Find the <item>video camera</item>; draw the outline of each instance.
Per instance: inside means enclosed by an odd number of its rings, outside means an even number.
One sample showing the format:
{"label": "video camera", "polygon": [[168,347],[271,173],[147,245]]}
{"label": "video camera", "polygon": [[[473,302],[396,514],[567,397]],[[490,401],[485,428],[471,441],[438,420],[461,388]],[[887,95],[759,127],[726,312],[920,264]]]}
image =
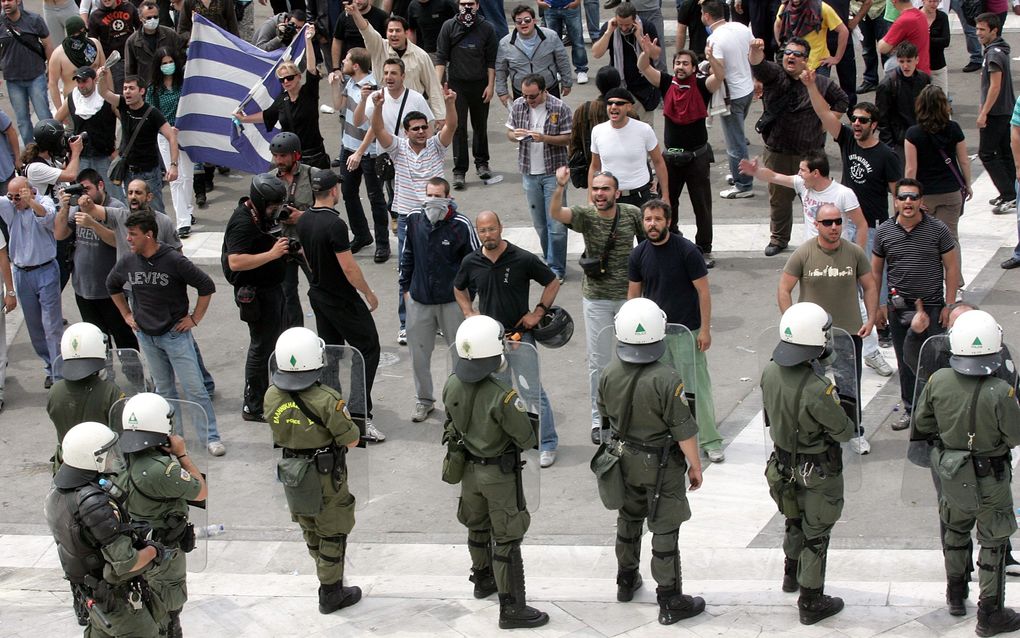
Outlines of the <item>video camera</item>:
{"label": "video camera", "polygon": [[72,197],[79,197],[85,194],[86,188],[84,185],[77,183],[72,183],[62,189],[64,193]]}

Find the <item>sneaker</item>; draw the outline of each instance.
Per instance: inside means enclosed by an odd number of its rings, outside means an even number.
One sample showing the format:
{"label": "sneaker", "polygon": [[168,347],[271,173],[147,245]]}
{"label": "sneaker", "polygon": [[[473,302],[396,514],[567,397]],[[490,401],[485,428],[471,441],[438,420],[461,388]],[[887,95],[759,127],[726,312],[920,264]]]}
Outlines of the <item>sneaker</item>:
{"label": "sneaker", "polygon": [[962,72],[967,73],[971,73],[980,70],[982,66],[980,62],[974,62],[970,62],[962,68]]}
{"label": "sneaker", "polygon": [[583,71],[577,73],[576,82],[580,85],[586,84],[590,81],[587,73]]}
{"label": "sneaker", "polygon": [[891,429],[895,431],[900,431],[905,430],[909,428],[911,423],[911,416],[908,412],[904,412],[897,421],[891,424]]}
{"label": "sneaker", "polygon": [[220,441],[212,441],[208,443],[207,448],[209,453],[214,456],[220,457],[225,455],[226,451],[224,444]]}
{"label": "sneaker", "polygon": [[[1020,576],[1020,563],[1014,559],[1011,553],[1007,553],[1005,563],[1005,573],[1009,576]],[[0,404],[2,404],[1,400]]]}
{"label": "sneaker", "polygon": [[716,264],[716,262],[710,251],[702,253],[705,264],[706,269],[712,269]]}
{"label": "sneaker", "polygon": [[725,459],[724,451],[720,448],[715,448],[713,449],[706,450],[707,458],[713,463],[722,463]]}
{"label": "sneaker", "polygon": [[322,104],[319,109],[322,114],[333,114],[336,112],[334,108],[326,104]]}
{"label": "sneaker", "polygon": [[859,455],[867,455],[870,451],[870,444],[863,436],[859,436],[850,439],[848,443],[851,451]]}
{"label": "sneaker", "polygon": [[1000,195],[988,200],[989,205],[995,208],[997,207],[1005,201],[1003,197]]}
{"label": "sneaker", "polygon": [[557,453],[556,450],[546,450],[540,452],[540,466],[543,468],[547,468],[555,463]]}
{"label": "sneaker", "polygon": [[265,424],[266,420],[262,412],[257,413],[249,411],[246,407],[242,411],[242,417],[243,421],[250,422],[261,422]]}
{"label": "sneaker", "polygon": [[719,196],[724,199],[738,199],[755,197],[753,191],[749,190],[741,190],[734,186],[734,187],[728,189],[720,192]]}
{"label": "sneaker", "polygon": [[1015,212],[1017,204],[1016,205],[1016,200],[1015,198],[1011,200],[1004,200],[997,206],[992,210],[993,214],[1010,214]]}
{"label": "sneaker", "polygon": [[481,164],[476,167],[478,176],[482,180],[487,180],[492,178],[492,172],[490,167],[486,164]]}
{"label": "sneaker", "polygon": [[362,437],[363,440],[367,442],[380,443],[386,440],[386,436],[375,427],[371,419],[366,419],[365,424],[365,433]]}
{"label": "sneaker", "polygon": [[434,405],[417,402],[412,414],[411,421],[417,423],[425,421],[430,413],[434,410]]}
{"label": "sneaker", "polygon": [[864,363],[870,368],[876,371],[880,376],[887,377],[891,376],[893,374],[893,370],[886,361],[880,352],[877,351],[872,354],[864,357]]}
{"label": "sneaker", "polygon": [[735,180],[732,174],[728,174],[725,176],[725,180],[728,185],[732,186],[735,184]]}
{"label": "sneaker", "polygon": [[453,186],[454,190],[465,190],[466,186],[465,175],[454,173]]}
{"label": "sneaker", "polygon": [[45,389],[49,389],[51,388],[53,384],[53,380],[51,376],[47,375],[44,380],[44,387]]}
{"label": "sneaker", "polygon": [[207,208],[207,197],[205,193],[199,193],[195,195],[195,201],[196,205],[200,208]]}
{"label": "sneaker", "polygon": [[407,346],[407,336],[406,329],[401,328],[398,332],[397,343],[402,346]]}
{"label": "sneaker", "polygon": [[178,237],[181,239],[188,238],[191,233],[191,226],[185,226],[177,230]]}

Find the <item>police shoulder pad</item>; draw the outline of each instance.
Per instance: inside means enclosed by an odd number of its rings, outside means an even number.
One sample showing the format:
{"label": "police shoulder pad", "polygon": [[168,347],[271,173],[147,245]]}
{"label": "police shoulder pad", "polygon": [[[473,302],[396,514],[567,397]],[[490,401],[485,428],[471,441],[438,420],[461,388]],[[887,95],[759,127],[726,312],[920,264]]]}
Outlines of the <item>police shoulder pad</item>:
{"label": "police shoulder pad", "polygon": [[674,398],[676,398],[684,396],[684,383],[680,382],[676,387],[674,394]]}

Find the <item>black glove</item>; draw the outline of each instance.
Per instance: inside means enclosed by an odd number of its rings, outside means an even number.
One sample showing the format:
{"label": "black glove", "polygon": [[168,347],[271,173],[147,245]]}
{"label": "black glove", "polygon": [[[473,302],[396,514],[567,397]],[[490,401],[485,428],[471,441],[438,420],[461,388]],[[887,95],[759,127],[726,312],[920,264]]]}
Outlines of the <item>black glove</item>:
{"label": "black glove", "polygon": [[152,547],[156,550],[156,554],[152,561],[154,565],[160,566],[165,562],[172,560],[177,555],[177,549],[167,547],[155,541],[148,541],[146,545]]}

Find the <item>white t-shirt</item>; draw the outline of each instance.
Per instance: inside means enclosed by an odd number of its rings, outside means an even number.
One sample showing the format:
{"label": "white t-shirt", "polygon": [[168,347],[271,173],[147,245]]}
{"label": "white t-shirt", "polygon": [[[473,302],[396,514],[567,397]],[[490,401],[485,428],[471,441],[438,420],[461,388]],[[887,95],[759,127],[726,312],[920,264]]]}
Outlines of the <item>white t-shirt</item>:
{"label": "white t-shirt", "polygon": [[[528,145],[528,149],[530,153],[530,171],[532,175],[540,175],[545,174],[544,147],[543,143],[532,141]],[[529,121],[527,129],[533,131],[544,131],[544,127],[548,116],[548,111],[544,102],[536,107],[529,107]],[[511,129],[516,128],[513,126],[512,115],[508,114],[506,126]]]}
{"label": "white t-shirt", "polygon": [[30,185],[35,188],[40,192],[45,192],[48,187],[57,183],[62,172],[61,168],[53,166],[47,162],[37,161],[26,166],[26,177]]}
{"label": "white t-shirt", "polygon": [[[384,87],[383,119],[386,130],[392,135],[397,129],[397,137],[406,138],[406,133],[401,122],[397,122],[400,111],[400,107],[404,97],[404,92],[397,98],[393,98]],[[427,102],[421,93],[405,88],[408,95],[400,120],[409,113],[413,111],[418,111],[425,114],[429,122],[433,122],[435,117]],[[375,104],[370,98],[365,108],[365,114],[370,126],[371,119],[374,112]]]}
{"label": "white t-shirt", "polygon": [[748,58],[749,48],[754,36],[748,27],[740,23],[734,22],[728,22],[716,26],[708,37],[708,41],[713,47],[713,56],[723,62],[725,67],[725,81],[729,97],[734,99],[743,97],[753,92],[753,80],[750,65]]}
{"label": "white t-shirt", "polygon": [[620,190],[638,189],[647,185],[651,180],[647,164],[649,152],[658,147],[658,140],[651,126],[633,118],[628,118],[628,122],[624,127],[617,129],[609,121],[596,125],[591,131],[591,152],[600,155],[601,170],[610,172],[618,179]]}
{"label": "white t-shirt", "polygon": [[850,241],[854,241],[856,237],[856,226],[848,217],[848,212],[860,207],[856,194],[849,188],[840,184],[833,180],[827,188],[821,191],[815,191],[806,187],[802,178],[798,175],[793,177],[794,183],[794,189],[801,200],[803,205],[805,240],[816,237],[818,233],[815,224],[816,213],[822,204],[833,204],[843,213],[843,228],[841,236]]}

